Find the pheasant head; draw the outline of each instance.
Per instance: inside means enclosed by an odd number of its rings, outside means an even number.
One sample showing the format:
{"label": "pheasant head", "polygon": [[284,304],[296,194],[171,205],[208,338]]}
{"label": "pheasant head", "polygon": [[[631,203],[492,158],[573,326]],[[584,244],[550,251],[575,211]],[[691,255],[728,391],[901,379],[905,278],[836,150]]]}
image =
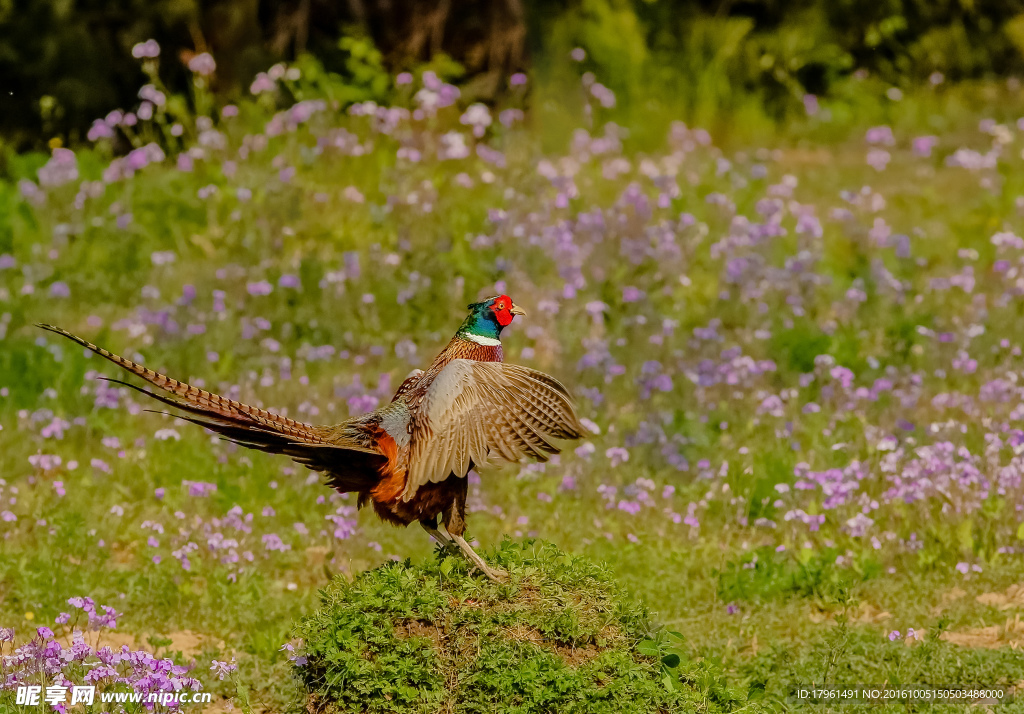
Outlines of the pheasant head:
{"label": "pheasant head", "polygon": [[526,315],[525,311],[513,303],[512,299],[506,295],[498,295],[473,304],[468,306],[470,312],[457,332],[457,336],[482,344],[497,344],[502,329],[510,324],[516,315]]}

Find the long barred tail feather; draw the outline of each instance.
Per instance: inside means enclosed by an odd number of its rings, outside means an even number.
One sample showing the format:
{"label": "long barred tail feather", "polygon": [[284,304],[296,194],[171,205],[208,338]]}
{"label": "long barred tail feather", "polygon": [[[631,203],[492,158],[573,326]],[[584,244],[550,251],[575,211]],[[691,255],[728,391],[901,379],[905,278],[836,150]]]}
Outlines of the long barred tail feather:
{"label": "long barred tail feather", "polygon": [[[97,377],[101,380],[126,387],[176,409],[199,415],[208,420],[214,420],[227,424],[236,424],[240,422],[247,423],[253,427],[260,428],[260,423],[242,411],[236,416],[227,417],[218,412],[211,412],[210,410],[158,394],[138,386],[122,380],[106,377]],[[151,410],[155,413],[165,413]]]}
{"label": "long barred tail feather", "polygon": [[73,341],[174,396],[158,394],[121,380],[105,377],[101,379],[125,386],[186,414],[170,414],[177,418],[196,424],[216,433],[223,438],[248,448],[285,455],[312,470],[327,473],[329,485],[342,492],[354,491],[365,492],[376,484],[388,462],[388,457],[373,447],[357,425],[342,424],[332,427],[314,426],[220,396],[176,380],[112,353],[58,327],[39,323],[40,328],[56,333]]}
{"label": "long barred tail feather", "polygon": [[[203,427],[219,434],[224,438],[244,446],[273,453],[287,453],[287,449],[296,442],[294,438],[277,431],[267,429],[243,412],[236,418],[228,418],[199,407],[158,394],[121,380],[101,376],[102,380],[127,387],[175,409],[187,412],[197,416],[188,416],[154,410],[145,410],[154,413],[169,415]],[[303,442],[303,446],[310,445]]]}
{"label": "long barred tail feather", "polygon": [[75,342],[152,384],[184,400],[187,405],[145,391],[139,390],[174,407],[200,414],[207,418],[222,419],[232,423],[248,424],[279,433],[306,443],[324,443],[324,438],[319,428],[203,390],[162,374],[115,354],[61,328],[46,324],[36,324],[41,328],[58,334]]}

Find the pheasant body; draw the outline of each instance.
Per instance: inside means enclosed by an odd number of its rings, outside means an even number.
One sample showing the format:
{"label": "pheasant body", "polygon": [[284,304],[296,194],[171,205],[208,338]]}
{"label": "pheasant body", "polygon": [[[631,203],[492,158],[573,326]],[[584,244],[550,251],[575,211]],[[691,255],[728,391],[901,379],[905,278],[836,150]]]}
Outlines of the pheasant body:
{"label": "pheasant body", "polygon": [[357,492],[360,507],[370,502],[379,518],[399,526],[418,521],[435,538],[452,545],[436,528],[439,513],[450,537],[474,564],[493,579],[499,576],[463,540],[468,471],[494,457],[514,462],[525,456],[543,461],[559,450],[549,439],[577,439],[583,433],[568,393],[557,380],[536,370],[504,363],[499,334],[515,315],[525,314],[504,294],[469,306],[471,311],[453,339],[424,371],[416,371],[402,382],[392,401],[376,410],[329,427],[306,424],[202,390],[153,371],[54,326],[38,325],[76,342],[176,397],[167,397],[121,382],[187,414],[178,417],[200,425],[242,446],[286,455],[309,468],[326,474],[327,484],[340,492]]}

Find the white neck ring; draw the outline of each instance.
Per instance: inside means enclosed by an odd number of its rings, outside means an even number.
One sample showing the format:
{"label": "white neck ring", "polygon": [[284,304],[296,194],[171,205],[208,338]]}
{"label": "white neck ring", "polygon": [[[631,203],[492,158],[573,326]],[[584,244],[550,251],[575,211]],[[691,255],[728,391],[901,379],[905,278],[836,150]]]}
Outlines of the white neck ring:
{"label": "white neck ring", "polygon": [[471,341],[484,346],[499,346],[501,343],[499,339],[495,339],[470,333],[465,333],[465,338]]}

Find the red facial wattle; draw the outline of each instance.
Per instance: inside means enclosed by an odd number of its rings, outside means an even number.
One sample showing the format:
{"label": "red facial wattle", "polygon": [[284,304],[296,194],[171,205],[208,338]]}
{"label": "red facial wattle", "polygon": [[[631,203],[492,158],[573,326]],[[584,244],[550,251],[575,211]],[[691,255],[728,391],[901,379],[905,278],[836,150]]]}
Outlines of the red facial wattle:
{"label": "red facial wattle", "polygon": [[508,326],[512,321],[514,316],[511,313],[507,308],[503,309],[499,309],[495,306],[494,311],[497,322],[503,327]]}
{"label": "red facial wattle", "polygon": [[503,327],[508,326],[512,321],[515,315],[512,311],[513,305],[511,298],[506,295],[502,295],[494,300],[491,309],[495,316],[496,321]]}

